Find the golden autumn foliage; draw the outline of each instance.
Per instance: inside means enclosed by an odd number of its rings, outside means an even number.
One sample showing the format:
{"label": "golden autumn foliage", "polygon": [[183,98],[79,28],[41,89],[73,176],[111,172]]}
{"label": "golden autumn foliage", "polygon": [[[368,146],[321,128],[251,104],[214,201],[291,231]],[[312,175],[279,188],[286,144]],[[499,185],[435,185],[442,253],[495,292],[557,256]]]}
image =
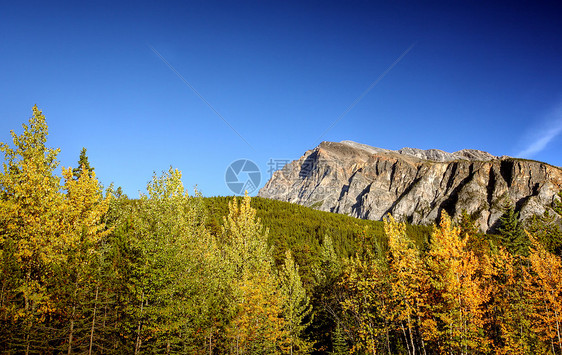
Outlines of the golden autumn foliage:
{"label": "golden autumn foliage", "polygon": [[428,278],[428,288],[422,313],[422,325],[424,329],[424,338],[434,344],[439,352],[472,353],[487,346],[487,341],[480,331],[484,323],[484,313],[483,306],[488,299],[488,295],[481,286],[481,281],[475,277],[478,266],[478,261],[474,254],[465,248],[467,239],[460,237],[460,229],[453,225],[449,216],[443,213],[439,227],[435,227],[426,261],[426,274]]}
{"label": "golden autumn foliage", "polygon": [[547,251],[545,247],[537,242],[536,239],[529,235],[532,245],[529,256],[530,270],[526,271],[524,275],[526,289],[532,309],[530,314],[532,330],[538,335],[539,339],[550,345],[552,353],[562,353],[562,261],[560,257]]}
{"label": "golden autumn foliage", "polygon": [[360,353],[375,354],[382,348],[386,347],[390,352],[389,338],[390,326],[388,320],[391,316],[391,309],[390,285],[388,281],[387,265],[372,258],[357,258],[352,260],[344,272],[342,283],[343,288],[347,291],[347,296],[341,303],[343,311],[350,316],[349,328],[356,338],[351,351]]}
{"label": "golden autumn foliage", "polygon": [[[362,242],[355,255],[341,253],[339,241],[326,233],[320,247],[303,249],[311,255],[296,254],[294,249],[274,250],[268,242],[269,232],[256,216],[255,201],[248,196],[232,199],[222,223],[212,232],[206,228],[206,213],[199,195],[189,196],[184,188],[179,171],[171,168],[160,177],[155,175],[147,187],[147,194],[136,200],[103,192],[89,163],[57,172],[57,149],[46,148],[48,130],[44,115],[37,107],[20,135],[12,133],[12,145],[0,144],[5,159],[0,174],[0,353],[173,353],[288,354],[313,352],[339,354],[562,354],[562,259],[543,243],[552,233],[534,226],[539,239],[528,233],[529,250],[496,244],[495,238],[479,233],[469,215],[464,212],[456,225],[445,212],[428,239],[416,237],[407,224],[388,216],[381,227],[387,239],[360,237]],[[304,284],[299,266],[315,271],[314,277]],[[80,162],[88,162],[85,149],[81,151]],[[285,255],[284,261],[272,256]]]}
{"label": "golden autumn foliage", "polygon": [[227,328],[227,334],[235,353],[264,353],[273,354],[287,349],[289,345],[289,335],[286,329],[286,321],[281,315],[282,311],[283,299],[280,295],[274,280],[264,275],[266,277],[253,277],[239,281],[238,286],[240,295],[235,315]]}
{"label": "golden autumn foliage", "polygon": [[416,353],[416,349],[424,347],[423,340],[420,344],[416,344],[416,329],[419,334],[419,316],[420,304],[423,303],[422,293],[422,289],[426,283],[426,275],[422,272],[423,268],[422,260],[419,252],[414,244],[406,235],[406,227],[405,223],[397,223],[391,215],[384,222],[384,226],[385,232],[388,237],[389,250],[387,257],[389,267],[389,271],[391,296],[393,301],[389,319],[389,323],[398,325],[403,334],[406,347],[409,353]]}
{"label": "golden autumn foliage", "polygon": [[273,268],[273,260],[270,249],[267,243],[267,231],[263,229],[260,220],[255,217],[256,211],[250,206],[251,198],[246,194],[240,204],[234,199],[229,205],[229,215],[225,217],[223,231],[225,263],[232,290],[231,296],[233,317],[226,329],[226,334],[231,344],[232,353],[277,353],[291,348],[290,333],[287,329],[288,325],[282,314],[287,295],[281,290],[281,283]]}
{"label": "golden autumn foliage", "polygon": [[[63,268],[68,270],[86,264],[85,257],[94,251],[96,243],[108,233],[102,220],[108,208],[108,199],[102,199],[101,189],[96,179],[85,174],[79,179],[73,180],[71,168],[61,170],[65,181],[62,186],[54,171],[58,164],[56,158],[59,150],[45,147],[48,131],[46,121],[41,111],[35,106],[28,125],[23,125],[23,133],[19,136],[12,132],[13,148],[2,142],[0,149],[4,154],[3,170],[0,176],[0,217],[2,253],[2,281],[4,289],[0,311],[4,319],[11,319],[15,322],[23,322],[26,332],[25,346],[28,352],[33,328],[54,314],[64,312],[60,307],[62,296],[59,289],[54,289],[51,284],[56,279]],[[79,258],[69,261],[70,251]]]}

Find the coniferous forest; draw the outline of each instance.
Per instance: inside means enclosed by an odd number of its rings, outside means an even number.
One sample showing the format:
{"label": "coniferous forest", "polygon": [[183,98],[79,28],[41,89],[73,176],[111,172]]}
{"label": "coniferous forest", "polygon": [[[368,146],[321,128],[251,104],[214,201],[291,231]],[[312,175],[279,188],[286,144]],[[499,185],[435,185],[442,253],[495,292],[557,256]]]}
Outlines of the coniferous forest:
{"label": "coniferous forest", "polygon": [[[0,353],[13,354],[77,353],[98,354],[452,354],[562,354],[562,233],[552,212],[521,222],[513,206],[506,205],[497,236],[478,233],[471,216],[465,213],[456,221],[443,213],[438,226],[412,226],[388,216],[383,222],[360,220],[282,202],[246,196],[204,198],[196,191],[188,194],[181,181],[181,172],[172,168],[154,176],[147,185],[146,194],[132,200],[114,186],[102,187],[83,149],[76,167],[58,169],[57,149],[48,148],[46,119],[36,106],[22,133],[12,133],[13,142],[0,144],[4,159],[0,180]],[[555,213],[562,215],[560,199],[552,206]]]}

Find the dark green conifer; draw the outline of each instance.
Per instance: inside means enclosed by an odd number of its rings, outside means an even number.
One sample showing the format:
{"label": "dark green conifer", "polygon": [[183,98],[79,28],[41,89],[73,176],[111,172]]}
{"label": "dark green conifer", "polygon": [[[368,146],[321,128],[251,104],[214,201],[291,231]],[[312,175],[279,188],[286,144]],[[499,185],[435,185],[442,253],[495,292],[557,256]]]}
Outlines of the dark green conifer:
{"label": "dark green conifer", "polygon": [[513,255],[526,256],[528,255],[529,247],[530,242],[524,231],[522,224],[519,219],[519,213],[515,211],[513,206],[510,205],[506,207],[504,214],[500,218],[501,225],[499,229],[500,237],[500,241],[505,248]]}
{"label": "dark green conifer", "polygon": [[349,354],[349,353],[345,337],[345,335],[342,330],[340,325],[338,324],[335,329],[332,333],[332,350],[331,354],[336,355],[338,355]]}
{"label": "dark green conifer", "polygon": [[73,169],[73,176],[77,179],[79,178],[82,173],[82,165],[87,170],[91,178],[94,168],[90,166],[90,164],[88,158],[86,154],[87,149],[83,147],[80,154],[78,163],[78,167]]}

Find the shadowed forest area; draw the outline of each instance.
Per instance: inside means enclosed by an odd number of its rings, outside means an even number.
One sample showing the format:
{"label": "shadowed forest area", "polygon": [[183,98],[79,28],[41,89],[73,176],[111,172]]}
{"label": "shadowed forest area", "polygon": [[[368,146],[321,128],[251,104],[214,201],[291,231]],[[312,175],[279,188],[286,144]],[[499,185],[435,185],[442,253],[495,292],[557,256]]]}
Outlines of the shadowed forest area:
{"label": "shadowed forest area", "polygon": [[[1,143],[4,161],[0,179],[0,352],[8,354],[73,353],[103,354],[142,353],[228,354],[562,354],[562,233],[551,213],[520,222],[513,206],[506,206],[498,235],[479,234],[471,217],[466,213],[456,222],[444,213],[437,226],[412,226],[388,216],[383,222],[362,220],[262,198],[240,197],[203,197],[196,191],[189,195],[181,182],[181,172],[172,168],[152,177],[144,195],[132,200],[115,187],[101,187],[83,149],[76,167],[58,169],[57,150],[47,146],[48,127],[40,109],[33,107],[33,114],[20,135],[12,132],[13,144]],[[552,207],[556,214],[562,215],[562,203],[558,199]]]}

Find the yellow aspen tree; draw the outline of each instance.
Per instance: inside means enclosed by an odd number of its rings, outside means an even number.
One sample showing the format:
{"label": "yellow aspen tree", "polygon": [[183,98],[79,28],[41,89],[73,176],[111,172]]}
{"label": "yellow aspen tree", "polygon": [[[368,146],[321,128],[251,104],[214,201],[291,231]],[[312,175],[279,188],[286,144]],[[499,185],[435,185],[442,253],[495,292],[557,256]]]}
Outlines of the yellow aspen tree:
{"label": "yellow aspen tree", "polygon": [[[63,176],[65,183],[63,187],[66,191],[63,202],[63,209],[66,232],[60,234],[60,240],[63,244],[61,256],[57,262],[59,273],[58,281],[67,287],[58,287],[62,292],[57,299],[65,301],[65,306],[70,308],[68,331],[67,352],[71,353],[76,331],[86,333],[92,328],[84,323],[80,329],[76,329],[75,322],[80,318],[84,318],[80,313],[85,311],[85,304],[91,300],[93,291],[96,275],[91,266],[95,263],[101,239],[109,234],[110,230],[106,229],[105,225],[102,220],[107,212],[111,195],[103,198],[101,188],[93,172],[89,173],[86,167],[82,166],[81,174],[75,179],[71,168],[63,169]],[[95,315],[91,326],[95,328]],[[94,304],[93,314],[98,305]]]}
{"label": "yellow aspen tree", "polygon": [[269,231],[263,228],[260,219],[256,217],[256,210],[251,207],[251,197],[246,194],[239,205],[235,197],[229,204],[229,212],[228,216],[224,217],[224,224],[222,227],[222,236],[224,243],[229,247],[226,251],[227,257],[233,267],[232,271],[238,275],[249,273],[258,272],[262,270],[269,272],[273,265],[273,261],[267,241]]}
{"label": "yellow aspen tree", "polygon": [[231,341],[231,345],[234,353],[249,354],[270,354],[290,352],[290,335],[286,328],[286,321],[281,315],[283,311],[283,299],[277,287],[275,280],[265,275],[252,275],[247,278],[245,277],[237,283],[240,294],[235,315],[227,329],[227,334]]}
{"label": "yellow aspen tree", "polygon": [[525,284],[532,306],[531,318],[533,331],[537,333],[540,340],[544,341],[548,345],[553,354],[562,354],[562,262],[561,258],[547,251],[545,247],[529,234],[529,238],[532,242],[528,259],[530,264],[530,271],[524,273],[525,280]]}
{"label": "yellow aspen tree", "polygon": [[392,302],[389,322],[395,326],[397,331],[401,331],[404,337],[404,344],[409,354],[415,354],[425,350],[423,340],[419,335],[419,307],[422,300],[420,292],[424,284],[423,267],[419,252],[413,242],[409,240],[406,234],[406,227],[405,223],[396,222],[393,217],[389,215],[384,221],[384,229],[387,237],[389,246],[387,256],[389,268],[390,285]]}
{"label": "yellow aspen tree", "polygon": [[228,265],[228,274],[226,278],[232,287],[229,311],[233,316],[226,328],[226,334],[234,353],[275,353],[288,349],[289,342],[289,334],[286,330],[286,322],[282,315],[285,296],[280,288],[279,281],[273,269],[273,259],[267,241],[268,231],[263,229],[260,221],[256,216],[256,211],[250,206],[251,198],[246,194],[240,204],[234,199],[229,205],[229,214],[224,221],[223,231],[225,261]]}
{"label": "yellow aspen tree", "polygon": [[424,338],[432,343],[432,347],[439,352],[452,352],[464,354],[475,352],[487,343],[483,335],[484,315],[482,306],[486,301],[488,296],[480,286],[480,281],[476,278],[477,260],[472,252],[465,250],[466,238],[460,239],[460,229],[452,225],[451,218],[443,212],[440,227],[435,227],[432,234],[430,249],[427,255],[425,271],[428,281],[428,287],[424,297],[424,309],[422,313],[422,325],[424,329]]}
{"label": "yellow aspen tree", "polygon": [[[2,282],[4,286],[2,298],[8,307],[1,307],[4,318],[23,325],[24,333],[22,337],[14,335],[14,338],[23,338],[15,347],[26,353],[33,350],[30,346],[34,326],[43,322],[54,310],[54,304],[45,285],[51,274],[50,264],[61,255],[63,244],[60,237],[65,231],[64,209],[63,196],[60,192],[60,179],[53,173],[58,164],[56,157],[59,150],[45,147],[48,131],[45,117],[35,105],[28,125],[23,124],[23,133],[18,136],[12,130],[11,134],[14,148],[4,143],[0,143],[0,149],[4,154],[3,168],[0,177],[0,225],[2,229],[0,236],[3,263]],[[5,269],[5,265],[13,265],[9,270]]]}
{"label": "yellow aspen tree", "polygon": [[346,292],[346,297],[341,302],[342,309],[349,318],[350,331],[354,336],[355,340],[352,347],[351,352],[356,353],[376,354],[380,351],[391,353],[390,338],[390,327],[389,322],[391,309],[390,284],[388,276],[388,267],[383,259],[373,255],[367,255],[367,257],[351,259],[343,274],[341,285]]}

